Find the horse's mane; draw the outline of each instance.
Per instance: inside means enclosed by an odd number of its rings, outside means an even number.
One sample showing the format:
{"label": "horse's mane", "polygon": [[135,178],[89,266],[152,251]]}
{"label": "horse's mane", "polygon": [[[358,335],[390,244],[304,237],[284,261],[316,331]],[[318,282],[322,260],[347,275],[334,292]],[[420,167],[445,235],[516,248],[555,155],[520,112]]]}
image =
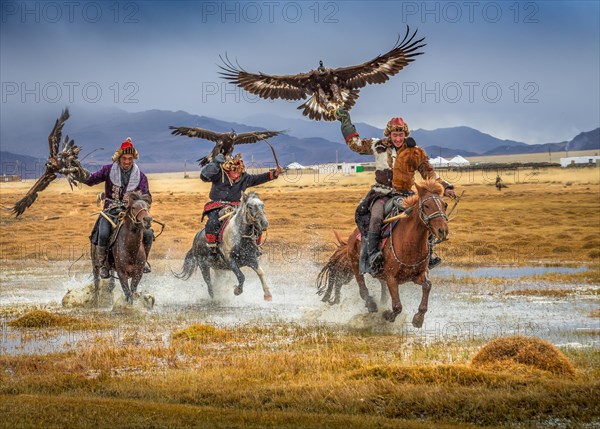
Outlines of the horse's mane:
{"label": "horse's mane", "polygon": [[[420,183],[419,182],[419,186],[425,189],[427,192],[438,195],[443,195],[444,189],[442,185],[434,180],[429,179]],[[403,200],[403,204],[405,208],[411,207],[416,205],[419,201],[419,197],[418,193],[408,197]]]}
{"label": "horse's mane", "polygon": [[142,200],[149,204],[151,204],[151,198],[149,195],[143,194],[139,191],[131,191],[129,195],[129,207],[136,201],[138,200]]}

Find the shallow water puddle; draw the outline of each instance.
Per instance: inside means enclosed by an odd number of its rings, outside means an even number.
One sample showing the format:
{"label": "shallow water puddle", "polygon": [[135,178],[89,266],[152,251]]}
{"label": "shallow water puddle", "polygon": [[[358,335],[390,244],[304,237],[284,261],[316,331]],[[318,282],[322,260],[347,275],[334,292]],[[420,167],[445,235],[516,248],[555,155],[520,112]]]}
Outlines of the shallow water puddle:
{"label": "shallow water puddle", "polygon": [[[153,265],[154,272],[144,277],[139,289],[156,297],[156,307],[145,317],[157,319],[165,332],[152,333],[167,343],[173,326],[188,326],[193,323],[203,323],[222,327],[270,323],[329,324],[350,329],[361,329],[430,341],[460,341],[480,338],[491,339],[499,336],[520,335],[540,337],[554,343],[584,346],[600,346],[598,332],[600,320],[590,316],[600,302],[599,294],[587,293],[598,285],[565,285],[530,282],[519,286],[529,289],[561,288],[581,292],[563,297],[510,295],[508,288],[488,283],[487,277],[515,278],[549,272],[580,272],[586,268],[544,267],[493,267],[470,270],[442,267],[432,273],[433,287],[423,328],[415,330],[410,323],[421,299],[421,287],[413,284],[400,285],[403,312],[392,325],[381,318],[381,311],[390,308],[390,303],[379,304],[379,313],[368,314],[358,294],[358,288],[354,280],[342,288],[342,303],[333,306],[320,301],[315,284],[320,267],[314,264],[277,266],[268,264],[264,267],[273,297],[271,302],[264,301],[260,281],[251,269],[242,269],[247,278],[243,295],[234,296],[235,277],[228,272],[214,283],[215,300],[210,299],[204,282],[199,272],[186,282],[175,278],[170,271],[177,270],[180,261],[156,261]],[[91,281],[84,268],[67,275],[68,263],[59,262],[42,266],[3,266],[0,272],[0,309],[27,306],[48,307],[49,311],[62,310],[60,303],[68,289],[82,287]],[[0,353],[47,353],[69,349],[88,338],[90,334],[69,332],[56,333],[51,339],[10,329],[5,326],[0,341]],[[367,282],[372,295],[379,301],[380,288],[378,283],[369,278]],[[461,282],[460,277],[481,277],[481,283]],[[106,310],[79,310],[78,317],[85,317],[86,311],[110,311]],[[122,320],[114,314],[115,321]]]}

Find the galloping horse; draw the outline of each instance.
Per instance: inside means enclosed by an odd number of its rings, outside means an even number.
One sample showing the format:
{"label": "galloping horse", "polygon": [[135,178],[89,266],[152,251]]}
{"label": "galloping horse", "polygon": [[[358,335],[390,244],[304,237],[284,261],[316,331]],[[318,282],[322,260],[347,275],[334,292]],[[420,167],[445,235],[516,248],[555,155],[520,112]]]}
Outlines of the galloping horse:
{"label": "galloping horse", "polygon": [[[133,296],[142,277],[146,256],[143,244],[143,230],[151,228],[152,218],[150,212],[150,198],[137,192],[130,192],[129,197],[129,202],[124,212],[121,213],[121,219],[118,225],[108,253],[108,261],[111,273],[109,288],[110,292],[115,287],[112,273],[116,272],[128,304],[133,304]],[[98,297],[100,278],[99,271],[100,267],[93,266],[94,286],[95,297]],[[96,245],[91,245],[92,261],[95,261]]]}
{"label": "galloping horse", "polygon": [[[445,212],[447,205],[441,198],[443,187],[434,181],[428,181],[416,186],[417,194],[404,199],[404,208],[414,207],[409,215],[401,219],[393,226],[389,239],[383,244],[384,267],[376,277],[382,286],[387,285],[392,301],[392,309],[384,311],[383,316],[388,321],[393,322],[402,309],[397,286],[403,283],[411,281],[422,286],[422,297],[417,313],[413,316],[412,324],[416,327],[421,327],[428,307],[428,301],[431,284],[428,278],[429,248],[428,238],[431,233],[439,241],[446,240],[448,233],[447,217]],[[377,312],[377,305],[371,296],[365,284],[364,275],[360,274],[359,267],[360,248],[359,233],[356,229],[346,241],[340,240],[338,248],[321,271],[317,280],[318,293],[329,299],[334,289],[336,296],[333,303],[339,302],[339,294],[342,286],[349,282],[353,273],[359,287],[359,292],[370,312]]]}
{"label": "galloping horse", "polygon": [[257,244],[257,240],[268,227],[268,222],[264,210],[264,204],[256,193],[243,194],[241,203],[222,231],[222,240],[219,251],[221,256],[215,255],[206,243],[204,229],[200,230],[195,236],[192,247],[186,254],[181,273],[173,273],[177,278],[188,280],[199,266],[210,296],[214,297],[211,279],[210,268],[217,270],[232,270],[237,278],[238,284],[234,289],[234,295],[240,295],[243,291],[245,277],[240,268],[246,266],[252,268],[260,279],[266,301],[270,301],[272,297],[262,269],[257,261],[261,253]]}

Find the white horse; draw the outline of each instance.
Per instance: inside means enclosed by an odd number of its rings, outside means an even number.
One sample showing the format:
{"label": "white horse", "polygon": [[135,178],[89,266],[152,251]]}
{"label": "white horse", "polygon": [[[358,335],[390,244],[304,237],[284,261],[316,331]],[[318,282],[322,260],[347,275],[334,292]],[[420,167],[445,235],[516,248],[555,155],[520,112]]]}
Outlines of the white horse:
{"label": "white horse", "polygon": [[192,247],[186,254],[181,273],[173,273],[177,278],[188,280],[199,266],[207,286],[210,297],[213,298],[213,288],[211,280],[210,268],[217,270],[228,270],[233,271],[237,278],[238,282],[234,289],[234,295],[240,295],[243,291],[245,277],[240,268],[246,266],[252,268],[260,279],[266,301],[271,301],[272,297],[265,278],[264,272],[260,266],[258,260],[261,254],[256,241],[268,227],[268,222],[264,210],[264,204],[256,193],[252,192],[247,195],[243,194],[241,203],[229,220],[222,233],[222,241],[219,245],[219,250],[216,255],[207,245],[203,228],[195,236]]}

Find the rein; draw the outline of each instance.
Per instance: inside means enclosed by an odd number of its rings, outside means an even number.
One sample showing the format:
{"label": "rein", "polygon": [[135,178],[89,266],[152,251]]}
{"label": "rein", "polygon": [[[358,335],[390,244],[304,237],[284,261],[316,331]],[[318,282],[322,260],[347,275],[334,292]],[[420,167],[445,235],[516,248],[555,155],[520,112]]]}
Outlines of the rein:
{"label": "rein", "polygon": [[[422,200],[419,200],[419,218],[429,232],[435,236],[431,228],[430,221],[436,218],[441,217],[448,221],[448,218],[443,209],[443,200],[438,196],[432,195]],[[427,243],[427,251],[424,257],[415,264],[407,264],[400,261],[393,245],[393,229],[390,234],[390,246],[392,255],[397,263],[405,267],[414,268],[420,265],[429,258],[429,250],[430,244],[428,239]],[[435,203],[438,210],[432,214],[426,215],[423,210],[423,204],[432,199]]]}
{"label": "rein", "polygon": [[259,247],[263,245],[266,240],[262,241],[260,245],[256,244],[256,240],[261,236],[263,232],[262,228],[257,227],[257,216],[251,214],[250,209],[249,211],[246,204],[244,216],[244,224],[251,226],[251,231],[249,235],[240,235],[244,238],[249,238]]}

